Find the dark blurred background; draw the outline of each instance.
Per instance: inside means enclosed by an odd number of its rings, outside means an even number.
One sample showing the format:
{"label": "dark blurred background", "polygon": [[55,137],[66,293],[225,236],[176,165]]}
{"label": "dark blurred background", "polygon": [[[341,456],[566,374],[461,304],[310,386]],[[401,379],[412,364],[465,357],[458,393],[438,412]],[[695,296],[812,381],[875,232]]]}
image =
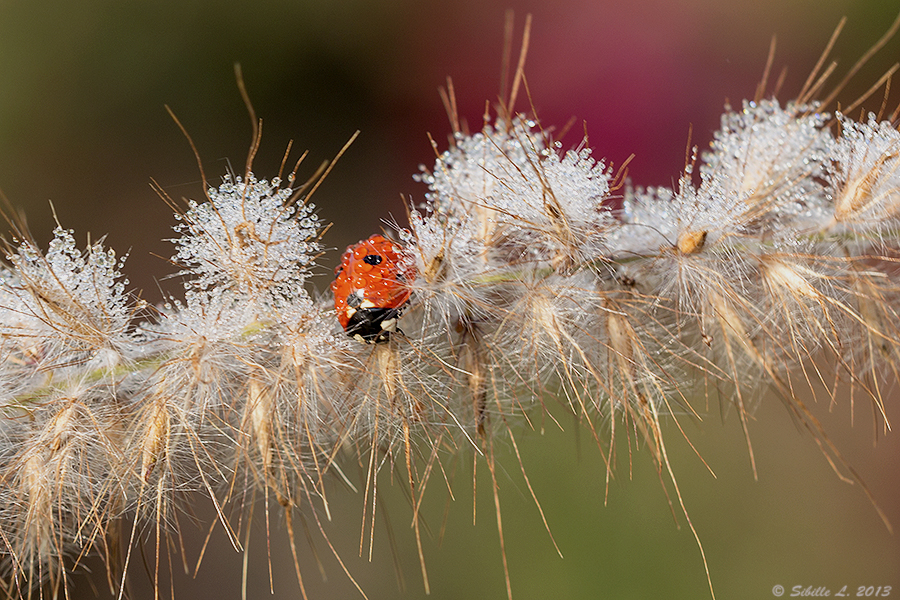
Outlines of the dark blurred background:
{"label": "dark blurred background", "polygon": [[[426,190],[410,176],[434,160],[428,132],[444,147],[449,125],[436,89],[453,77],[461,116],[477,129],[486,103],[499,95],[505,11],[515,10],[517,45],[526,13],[535,17],[526,71],[534,105],[545,125],[563,125],[576,118],[570,145],[586,130],[596,154],[618,165],[634,152],[629,174],[640,185],[670,184],[680,174],[691,124],[694,144],[708,144],[725,103],[752,96],[763,69],[772,35],[778,36],[774,75],[789,66],[781,99],[796,94],[842,15],[850,19],[834,51],[839,76],[887,29],[900,8],[897,0],[860,2],[811,0],[597,2],[518,0],[275,1],[251,3],[188,0],[153,2],[0,0],[0,191],[25,214],[34,237],[45,246],[53,226],[51,203],[62,225],[76,230],[80,243],[106,234],[109,245],[131,255],[126,268],[132,286],[151,302],[180,291],[164,258],[171,256],[172,214],[149,186],[152,177],[172,198],[202,198],[198,170],[186,140],[163,108],[169,105],[195,140],[212,184],[232,165],[240,172],[250,140],[250,123],[236,87],[233,64],[240,61],[255,110],[264,120],[263,144],[254,171],[261,177],[273,177],[289,140],[294,140],[294,155],[310,150],[302,176],[334,156],[357,128],[361,134],[313,198],[323,219],[335,222],[324,241],[335,250],[375,232],[386,218],[405,222],[404,195],[420,203]],[[751,427],[761,479],[754,483],[737,419],[711,406],[703,424],[682,419],[691,439],[719,477],[711,477],[674,427],[670,427],[671,458],[688,508],[702,538],[719,598],[770,598],[775,584],[825,586],[855,594],[858,586],[900,586],[900,542],[884,528],[860,488],[839,482],[808,435],[799,433],[775,398],[764,401]],[[556,556],[509,448],[502,448],[501,499],[514,598],[704,598],[708,593],[698,549],[682,516],[675,523],[646,450],[636,451],[631,468],[622,444],[617,474],[604,505],[603,462],[586,433],[521,430],[527,469],[565,559]],[[479,473],[477,524],[472,526],[471,457],[462,457],[454,479],[456,499],[443,522],[446,495],[437,476],[426,517],[430,531],[424,542],[434,598],[503,598],[505,588],[488,481],[483,463]],[[371,599],[423,596],[408,508],[401,492],[386,477],[372,563],[357,558],[362,497],[336,486],[331,495],[333,522],[326,527],[348,566]],[[819,405],[820,416],[898,528],[900,524],[900,445],[893,434],[873,448],[870,407],[856,405],[853,429],[846,400],[832,411]],[[181,578],[181,597],[239,597],[241,558],[216,536],[197,579]],[[307,543],[299,540],[307,586],[314,598],[358,598],[324,543],[316,543],[330,581],[323,583]],[[280,516],[272,511],[275,598],[298,597]],[[841,99],[851,102],[900,57],[900,39],[894,39],[850,84]],[[263,520],[256,518],[248,597],[265,597],[269,589]],[[324,257],[317,287],[326,290],[338,250]],[[398,591],[394,562],[403,574],[406,592]],[[78,580],[79,591],[93,594],[85,580]]]}

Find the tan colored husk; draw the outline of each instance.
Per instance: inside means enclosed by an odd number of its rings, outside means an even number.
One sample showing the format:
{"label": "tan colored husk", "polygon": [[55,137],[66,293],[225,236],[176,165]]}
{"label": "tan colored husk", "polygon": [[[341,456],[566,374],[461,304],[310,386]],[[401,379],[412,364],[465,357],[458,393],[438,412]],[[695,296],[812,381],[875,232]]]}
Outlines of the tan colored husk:
{"label": "tan colored husk", "polygon": [[[893,215],[900,209],[900,189],[895,187],[877,194],[873,193],[877,188],[881,178],[896,174],[900,152],[895,152],[882,155],[875,162],[872,168],[860,176],[849,179],[841,190],[835,195],[834,218],[837,222],[853,222],[877,205],[882,205],[878,216]],[[892,160],[893,164],[887,165]]]}
{"label": "tan colored husk", "polygon": [[151,407],[143,424],[144,432],[141,445],[141,469],[140,473],[141,481],[145,483],[149,481],[150,475],[161,455],[165,455],[168,451],[170,424],[166,399],[161,395],[156,395]]}
{"label": "tan colored husk", "polygon": [[797,299],[802,298],[812,299],[817,301],[821,299],[821,293],[809,282],[819,275],[806,267],[795,264],[789,264],[777,258],[771,259],[766,258],[761,262],[761,273],[772,290],[779,288],[787,291]]}
{"label": "tan colored husk", "polygon": [[258,377],[251,375],[249,379],[248,386],[244,420],[245,428],[249,425],[249,433],[258,453],[262,460],[263,471],[268,476],[270,470],[272,458],[271,437],[272,425],[271,418],[276,403],[269,387],[260,381]]}
{"label": "tan colored husk", "polygon": [[708,232],[706,231],[684,231],[679,236],[677,243],[677,249],[682,254],[692,254],[700,252],[703,248],[705,244]]}

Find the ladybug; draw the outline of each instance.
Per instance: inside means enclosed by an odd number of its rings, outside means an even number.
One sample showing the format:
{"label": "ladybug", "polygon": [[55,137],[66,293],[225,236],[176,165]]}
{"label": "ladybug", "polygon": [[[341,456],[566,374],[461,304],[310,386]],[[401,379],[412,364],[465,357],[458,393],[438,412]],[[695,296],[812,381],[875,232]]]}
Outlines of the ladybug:
{"label": "ladybug", "polygon": [[399,331],[397,326],[399,318],[409,301],[411,293],[408,283],[415,278],[415,267],[411,256],[399,245],[381,235],[376,234],[346,249],[335,272],[335,279],[331,284],[338,320],[348,335],[361,342],[373,344],[388,341],[391,333]]}

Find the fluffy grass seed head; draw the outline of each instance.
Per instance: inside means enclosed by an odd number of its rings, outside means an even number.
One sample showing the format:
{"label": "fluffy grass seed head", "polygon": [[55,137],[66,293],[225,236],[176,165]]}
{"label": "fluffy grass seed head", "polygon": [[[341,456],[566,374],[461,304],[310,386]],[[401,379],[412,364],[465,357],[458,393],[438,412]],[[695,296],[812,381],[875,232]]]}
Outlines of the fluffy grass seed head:
{"label": "fluffy grass seed head", "polygon": [[0,373],[5,440],[9,442],[0,469],[3,491],[0,495],[0,528],[3,532],[3,553],[10,557],[8,576],[10,585],[30,586],[44,581],[56,590],[66,586],[67,568],[62,558],[103,546],[113,520],[126,509],[127,465],[122,448],[128,392],[141,384],[132,368],[144,352],[134,341],[130,323],[142,306],[125,292],[126,282],[119,273],[123,262],[98,242],[78,251],[71,231],[57,227],[47,253],[41,252],[29,238],[7,255],[11,268],[4,268],[0,289],[0,350],[3,367]]}
{"label": "fluffy grass seed head", "polygon": [[314,205],[292,203],[293,192],[290,187],[280,188],[280,180],[257,180],[251,172],[245,178],[228,175],[219,187],[207,189],[208,202],[189,202],[188,210],[178,218],[183,222],[175,229],[184,235],[176,240],[178,251],[174,260],[185,267],[179,274],[191,276],[187,285],[192,291],[231,290],[238,296],[252,297],[262,304],[280,304],[305,295],[304,284],[321,248],[318,242],[319,224]]}
{"label": "fluffy grass seed head", "polygon": [[549,140],[536,121],[518,115],[508,122],[501,119],[472,135],[457,134],[452,147],[439,156],[432,171],[418,178],[429,186],[424,213],[412,215],[411,226],[425,281],[458,282],[460,288],[471,290],[478,301],[478,283],[519,265],[543,263],[553,269],[582,265],[597,255],[603,241],[603,232],[611,221],[610,211],[604,204],[610,193],[610,176],[605,164],[592,159],[588,148],[581,147],[562,153],[559,144]]}
{"label": "fluffy grass seed head", "polygon": [[841,132],[829,165],[829,178],[834,194],[833,217],[835,225],[876,238],[884,231],[896,228],[900,211],[900,133],[895,126],[886,121],[878,122],[871,113],[865,122],[856,122],[839,113]]}

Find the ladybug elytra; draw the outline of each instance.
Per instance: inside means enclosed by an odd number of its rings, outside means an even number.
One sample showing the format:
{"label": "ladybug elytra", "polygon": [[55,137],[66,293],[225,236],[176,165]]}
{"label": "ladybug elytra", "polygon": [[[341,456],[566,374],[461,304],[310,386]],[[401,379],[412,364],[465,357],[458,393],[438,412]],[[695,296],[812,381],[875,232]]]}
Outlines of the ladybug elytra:
{"label": "ladybug elytra", "polygon": [[415,267],[411,258],[402,247],[381,235],[376,234],[346,249],[335,272],[335,279],[331,285],[338,319],[347,334],[364,343],[377,343],[386,342],[392,333],[398,331],[397,322],[412,294],[408,284],[415,276]]}

